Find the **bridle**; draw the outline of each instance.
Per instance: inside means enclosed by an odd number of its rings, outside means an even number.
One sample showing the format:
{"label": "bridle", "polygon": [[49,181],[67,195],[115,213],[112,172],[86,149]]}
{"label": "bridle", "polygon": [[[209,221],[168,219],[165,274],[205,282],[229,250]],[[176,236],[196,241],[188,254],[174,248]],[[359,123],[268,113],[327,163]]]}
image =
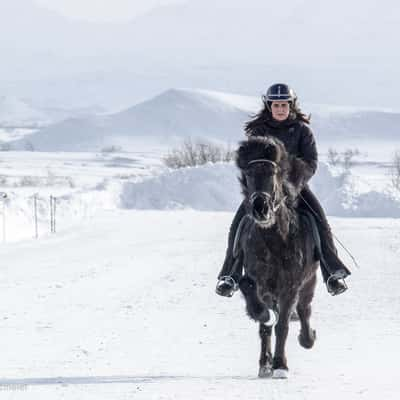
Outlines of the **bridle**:
{"label": "bridle", "polygon": [[[285,196],[278,202],[277,202],[275,197],[270,194],[266,192],[261,192],[263,196],[265,196],[268,202],[270,203],[273,213],[276,213],[282,205],[286,200],[287,196]],[[248,162],[248,166],[249,165],[257,163],[267,163],[273,165],[277,170],[280,166],[275,162],[271,160],[265,159],[256,159]],[[255,192],[250,195],[249,199],[251,203],[255,200],[254,199],[258,196],[260,192]],[[274,179],[274,182],[273,193],[277,193],[276,183]]]}
{"label": "bridle", "polygon": [[265,159],[254,159],[256,160],[252,160],[248,162],[248,165],[256,163],[268,163],[272,165],[276,168],[278,168],[278,164],[275,162],[271,160]]}

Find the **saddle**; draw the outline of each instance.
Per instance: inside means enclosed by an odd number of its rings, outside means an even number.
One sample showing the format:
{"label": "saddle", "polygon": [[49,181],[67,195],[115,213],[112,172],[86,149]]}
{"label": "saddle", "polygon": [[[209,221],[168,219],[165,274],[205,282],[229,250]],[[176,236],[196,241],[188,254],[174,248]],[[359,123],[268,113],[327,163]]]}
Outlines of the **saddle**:
{"label": "saddle", "polygon": [[[314,246],[314,253],[315,261],[324,261],[323,256],[321,244],[321,240],[316,219],[312,212],[308,210],[302,208],[298,208],[297,211],[300,218],[300,222],[306,226],[308,231],[311,232],[313,240]],[[241,235],[243,229],[249,221],[250,217],[248,215],[244,215],[240,221],[235,237],[233,247],[233,256],[235,260],[240,252],[239,247],[239,243]]]}

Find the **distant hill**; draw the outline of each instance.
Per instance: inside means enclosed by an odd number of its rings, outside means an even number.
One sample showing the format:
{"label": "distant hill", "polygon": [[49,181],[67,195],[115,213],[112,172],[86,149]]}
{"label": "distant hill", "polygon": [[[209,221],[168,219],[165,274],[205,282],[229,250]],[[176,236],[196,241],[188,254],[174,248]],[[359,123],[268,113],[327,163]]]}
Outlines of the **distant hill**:
{"label": "distant hill", "polygon": [[[122,145],[127,146],[140,140],[167,143],[175,139],[186,137],[196,138],[200,137],[223,141],[229,141],[236,142],[243,134],[243,124],[249,117],[252,102],[257,103],[255,99],[238,96],[212,92],[171,89],[149,100],[118,113],[99,117],[69,119],[42,129],[27,138],[36,150],[43,151],[71,151],[98,150],[105,146],[114,145]],[[16,148],[25,148],[24,140],[13,142],[12,146]]]}
{"label": "distant hill", "polygon": [[[37,151],[97,151],[106,146],[120,146],[126,150],[133,148],[139,143],[150,142],[167,145],[185,138],[206,138],[212,140],[235,143],[243,137],[243,124],[260,108],[261,100],[257,98],[202,90],[171,89],[149,100],[117,113],[104,116],[68,119],[41,129],[24,140],[20,140],[10,143],[16,149],[25,149],[27,139]],[[400,123],[400,114],[381,111],[343,109],[315,106],[318,111],[312,115],[312,127],[319,142],[344,142],[352,140],[361,141],[366,139],[380,141],[398,140],[398,127]],[[305,111],[313,110],[313,106],[305,106]]]}

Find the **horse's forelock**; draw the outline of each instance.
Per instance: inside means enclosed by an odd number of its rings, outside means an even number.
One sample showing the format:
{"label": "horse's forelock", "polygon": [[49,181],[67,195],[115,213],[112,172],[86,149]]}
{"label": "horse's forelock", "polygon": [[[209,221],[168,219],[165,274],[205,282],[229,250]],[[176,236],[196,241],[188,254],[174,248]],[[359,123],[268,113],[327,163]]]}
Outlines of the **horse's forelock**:
{"label": "horse's forelock", "polygon": [[236,154],[236,164],[242,171],[239,181],[241,186],[243,195],[246,197],[248,194],[247,184],[244,170],[248,168],[249,162],[256,159],[265,159],[277,163],[279,166],[277,173],[279,181],[283,183],[284,191],[291,198],[293,197],[291,188],[286,188],[285,186],[290,184],[288,180],[288,175],[290,168],[290,162],[288,154],[282,142],[277,139],[269,137],[250,137],[249,139],[241,142]]}
{"label": "horse's forelock", "polygon": [[274,139],[267,137],[251,137],[247,140],[241,142],[236,155],[236,163],[239,169],[246,169],[250,161],[258,159],[263,159],[279,163],[283,157],[285,151],[284,147],[282,143]]}

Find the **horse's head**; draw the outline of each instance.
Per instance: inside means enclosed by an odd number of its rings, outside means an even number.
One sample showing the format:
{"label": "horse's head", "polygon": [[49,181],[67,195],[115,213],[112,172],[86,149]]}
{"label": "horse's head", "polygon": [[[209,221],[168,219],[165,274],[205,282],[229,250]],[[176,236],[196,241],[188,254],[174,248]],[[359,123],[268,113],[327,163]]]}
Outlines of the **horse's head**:
{"label": "horse's head", "polygon": [[236,154],[236,163],[242,174],[240,179],[243,193],[247,199],[250,209],[251,214],[257,223],[265,227],[273,226],[276,221],[276,214],[285,201],[284,189],[283,185],[287,172],[287,153],[282,143],[277,139],[262,137],[251,137],[249,140],[241,142]]}

